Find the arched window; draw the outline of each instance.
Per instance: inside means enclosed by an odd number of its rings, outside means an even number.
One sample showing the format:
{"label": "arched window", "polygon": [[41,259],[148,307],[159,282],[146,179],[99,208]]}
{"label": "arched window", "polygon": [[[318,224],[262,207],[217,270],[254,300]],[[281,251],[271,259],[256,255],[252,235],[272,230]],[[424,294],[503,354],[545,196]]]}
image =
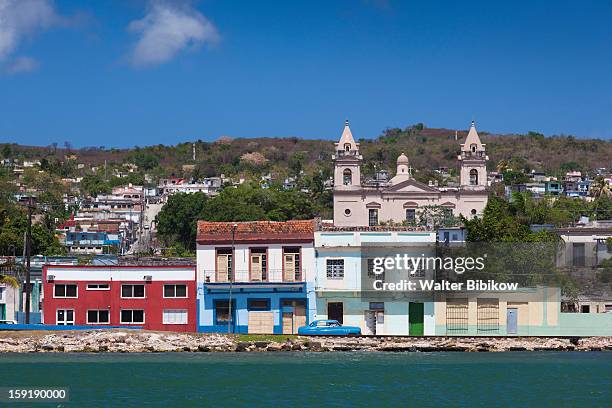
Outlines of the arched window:
{"label": "arched window", "polygon": [[470,148],[473,154],[474,152],[475,154],[477,147],[477,145],[476,144],[472,144],[471,143]]}
{"label": "arched window", "polygon": [[469,175],[469,181],[470,185],[478,185],[478,171],[475,169],[471,169]]}
{"label": "arched window", "polygon": [[347,153],[348,152],[351,150],[351,144],[349,143],[345,143],[344,145],[344,149]]}
{"label": "arched window", "polygon": [[345,169],[343,172],[343,184],[346,185],[351,185],[352,183],[352,171],[349,169]]}

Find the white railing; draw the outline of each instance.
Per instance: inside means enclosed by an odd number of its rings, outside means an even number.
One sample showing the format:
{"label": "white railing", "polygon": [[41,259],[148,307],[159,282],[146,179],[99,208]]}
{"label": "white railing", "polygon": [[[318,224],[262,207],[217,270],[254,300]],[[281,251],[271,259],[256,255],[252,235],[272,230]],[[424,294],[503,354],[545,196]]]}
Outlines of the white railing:
{"label": "white railing", "polygon": [[[252,270],[238,270],[234,271],[231,281],[235,283],[238,282],[305,282],[305,269],[303,269],[291,272],[277,269],[270,269],[262,271]],[[204,270],[204,274],[205,282],[218,283],[229,282],[231,271],[211,270]]]}

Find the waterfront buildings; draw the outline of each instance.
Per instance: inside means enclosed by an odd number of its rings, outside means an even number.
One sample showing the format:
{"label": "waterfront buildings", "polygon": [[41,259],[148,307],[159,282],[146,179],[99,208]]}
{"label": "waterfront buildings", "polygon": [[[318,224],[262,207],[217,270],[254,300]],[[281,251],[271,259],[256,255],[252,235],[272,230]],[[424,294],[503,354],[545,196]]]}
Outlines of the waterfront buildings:
{"label": "waterfront buildings", "polygon": [[197,222],[197,260],[198,306],[199,313],[198,330],[202,332],[294,334],[299,327],[313,320],[315,309],[314,284],[315,270],[314,232],[315,220],[281,222],[263,221],[233,223],[229,222]]}
{"label": "waterfront buildings", "polygon": [[411,257],[434,256],[436,248],[436,235],[434,231],[416,230],[405,227],[365,227],[355,231],[347,227],[322,226],[320,230],[315,232],[315,238],[317,274],[315,284],[317,307],[317,318],[338,320],[346,325],[360,327],[363,334],[374,335],[434,335],[435,331],[433,293],[429,291],[420,291],[397,293],[376,291],[373,286],[376,280],[391,282],[399,282],[403,276],[414,282],[434,279],[434,269],[422,268],[409,275],[395,268],[387,268],[382,275],[374,272],[374,258],[394,258],[398,255],[407,255]]}
{"label": "waterfront buildings", "polygon": [[44,319],[45,324],[59,325],[98,326],[135,326],[150,330],[163,330],[183,332],[196,332],[196,297],[195,268],[190,266],[78,266],[59,266],[47,265],[43,267]]}

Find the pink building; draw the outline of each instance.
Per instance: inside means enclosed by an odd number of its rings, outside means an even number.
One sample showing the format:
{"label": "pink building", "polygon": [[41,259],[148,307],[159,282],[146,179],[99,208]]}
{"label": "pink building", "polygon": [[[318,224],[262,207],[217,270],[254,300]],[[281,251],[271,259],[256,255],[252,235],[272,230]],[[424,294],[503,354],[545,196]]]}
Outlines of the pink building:
{"label": "pink building", "polygon": [[438,187],[417,182],[412,176],[408,157],[403,153],[398,157],[396,175],[388,181],[368,183],[362,183],[360,169],[363,158],[359,152],[359,143],[355,142],[347,121],[340,139],[336,146],[336,152],[332,157],[334,161],[334,226],[372,226],[384,222],[402,223],[406,222],[416,222],[419,214],[419,208],[426,206],[438,206],[456,216],[460,214],[471,217],[481,214],[487,202],[488,194],[486,190],[487,181],[485,145],[481,143],[473,121],[465,141],[461,146],[461,153],[457,160],[460,168],[459,187]]}

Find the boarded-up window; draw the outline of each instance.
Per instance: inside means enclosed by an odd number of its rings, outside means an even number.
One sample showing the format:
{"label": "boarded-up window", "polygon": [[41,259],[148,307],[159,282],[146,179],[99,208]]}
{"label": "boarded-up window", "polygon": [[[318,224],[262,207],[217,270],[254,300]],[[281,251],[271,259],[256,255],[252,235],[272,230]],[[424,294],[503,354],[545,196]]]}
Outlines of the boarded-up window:
{"label": "boarded-up window", "polygon": [[188,324],[188,310],[171,309],[163,311],[163,324]]}
{"label": "boarded-up window", "polygon": [[468,332],[468,299],[447,299],[446,308],[446,329],[449,334],[463,334]]}
{"label": "boarded-up window", "polygon": [[494,333],[499,331],[499,303],[498,299],[477,299],[477,328],[478,332],[492,332]]}
{"label": "boarded-up window", "polygon": [[274,317],[273,312],[259,311],[249,311],[248,316],[248,333],[253,334],[274,334]]}

